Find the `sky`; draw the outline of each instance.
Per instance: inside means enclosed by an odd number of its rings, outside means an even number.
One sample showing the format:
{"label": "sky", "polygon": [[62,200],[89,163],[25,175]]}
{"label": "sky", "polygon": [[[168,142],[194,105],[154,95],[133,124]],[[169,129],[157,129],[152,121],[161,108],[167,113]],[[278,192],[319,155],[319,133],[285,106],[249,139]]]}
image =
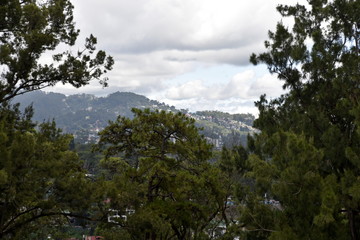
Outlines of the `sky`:
{"label": "sky", "polygon": [[258,113],[253,102],[258,100],[261,94],[265,94],[270,98],[278,97],[283,93],[282,84],[275,76],[269,74],[265,65],[252,66],[249,62],[249,56],[253,53],[260,53],[264,51],[263,43],[267,38],[268,30],[274,30],[278,21],[285,21],[276,10],[277,4],[296,4],[296,0],[132,0],[73,0],[76,26],[82,31],[78,39],[78,44],[84,43],[84,38],[92,34],[98,38],[98,47],[114,57],[115,62],[113,70],[107,74],[109,87],[105,88],[95,81],[88,86],[77,89],[67,85],[59,85],[47,90],[67,94],[86,93],[104,96],[116,91],[133,92],[178,108],[187,109],[192,112],[204,110],[215,110],[233,113]]}

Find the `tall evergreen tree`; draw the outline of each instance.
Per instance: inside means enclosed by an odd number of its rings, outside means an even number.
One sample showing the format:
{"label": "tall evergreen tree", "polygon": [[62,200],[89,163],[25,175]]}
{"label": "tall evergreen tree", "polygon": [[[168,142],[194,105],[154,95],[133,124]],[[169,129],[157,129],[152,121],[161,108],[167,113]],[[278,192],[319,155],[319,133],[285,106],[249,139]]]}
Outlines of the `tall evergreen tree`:
{"label": "tall evergreen tree", "polygon": [[74,151],[69,151],[69,146],[72,136],[61,134],[60,130],[56,128],[54,123],[44,123],[39,126],[39,130],[35,130],[35,126],[30,120],[31,112],[27,111],[22,116],[16,107],[12,109],[0,109],[0,154],[1,158],[0,165],[0,239],[29,239],[31,235],[40,230],[44,232],[45,227],[61,223],[69,217],[83,217],[77,213],[90,208],[91,190],[91,182],[86,178],[85,173],[81,168],[82,164]]}
{"label": "tall evergreen tree", "polygon": [[109,180],[107,184],[106,195],[109,199],[109,209],[113,209],[120,214],[127,217],[113,219],[115,223],[133,239],[209,239],[216,218],[222,216],[220,214],[227,196],[221,186],[221,175],[218,169],[210,164],[211,148],[203,136],[199,135],[198,130],[194,125],[194,120],[187,117],[181,113],[175,114],[170,112],[160,111],[141,110],[133,109],[135,116],[132,120],[122,117],[113,122],[100,133],[99,147],[105,155],[104,163],[108,169]]}
{"label": "tall evergreen tree", "polygon": [[[279,239],[360,239],[360,130],[359,126],[360,114],[360,58],[359,54],[360,40],[360,2],[355,0],[310,0],[306,6],[298,4],[294,6],[281,5],[277,8],[283,17],[293,17],[294,23],[291,29],[279,22],[275,32],[269,32],[269,40],[265,42],[266,52],[258,55],[253,54],[250,59],[254,64],[265,63],[271,73],[276,74],[289,92],[276,99],[269,101],[263,95],[256,104],[260,112],[259,117],[253,125],[262,131],[248,143],[253,154],[249,158],[249,164],[253,167],[250,175],[256,179],[258,196],[248,196],[248,206],[243,213],[243,220],[248,230],[248,237]],[[269,199],[279,201],[279,205],[267,204]],[[267,220],[259,211],[267,213]]]}

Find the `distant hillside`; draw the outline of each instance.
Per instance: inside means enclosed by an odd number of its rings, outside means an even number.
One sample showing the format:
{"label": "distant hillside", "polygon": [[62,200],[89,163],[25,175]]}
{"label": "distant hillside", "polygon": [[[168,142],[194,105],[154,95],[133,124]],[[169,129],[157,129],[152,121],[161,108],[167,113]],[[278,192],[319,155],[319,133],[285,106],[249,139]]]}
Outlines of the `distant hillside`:
{"label": "distant hillside", "polygon": [[131,110],[133,108],[145,109],[146,108],[163,110],[176,112],[181,111],[196,119],[197,125],[203,128],[202,133],[217,147],[224,145],[230,146],[234,144],[245,144],[247,134],[256,131],[251,127],[255,116],[248,114],[232,114],[215,111],[203,111],[194,113],[190,113],[185,110],[178,110],[163,103],[149,99],[143,96],[128,92],[116,92],[104,97],[98,97],[88,94],[79,94],[67,96],[59,93],[47,93],[40,91],[36,91],[16,97],[15,102],[19,102],[22,109],[33,103],[34,111],[34,120],[40,122],[55,119],[58,127],[63,129],[63,131],[74,134],[77,141],[82,142],[96,141],[97,137],[97,133],[107,125],[109,120],[114,120],[120,115],[131,118],[133,117]]}

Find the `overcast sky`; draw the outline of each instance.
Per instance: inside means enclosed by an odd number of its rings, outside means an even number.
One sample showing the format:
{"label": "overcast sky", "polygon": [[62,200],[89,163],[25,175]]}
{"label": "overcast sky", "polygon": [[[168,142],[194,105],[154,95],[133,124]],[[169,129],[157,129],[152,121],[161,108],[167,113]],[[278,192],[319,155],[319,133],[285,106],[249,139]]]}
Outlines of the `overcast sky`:
{"label": "overcast sky", "polygon": [[259,53],[264,50],[263,43],[267,38],[267,32],[274,29],[277,22],[281,20],[281,16],[276,12],[276,6],[281,3],[295,4],[296,0],[132,0],[73,0],[76,26],[81,30],[80,43],[92,32],[98,39],[98,47],[114,57],[115,61],[114,70],[108,74],[109,79],[109,88],[103,88],[95,81],[86,87],[75,89],[69,86],[58,85],[49,91],[55,91],[67,94],[82,93],[89,93],[103,96],[116,91],[128,91],[143,95],[149,98],[192,111],[205,110],[218,110],[233,113],[257,113],[253,103],[264,93],[273,98],[279,96],[282,92],[282,83],[268,73],[265,66],[252,66],[249,62],[250,53]]}

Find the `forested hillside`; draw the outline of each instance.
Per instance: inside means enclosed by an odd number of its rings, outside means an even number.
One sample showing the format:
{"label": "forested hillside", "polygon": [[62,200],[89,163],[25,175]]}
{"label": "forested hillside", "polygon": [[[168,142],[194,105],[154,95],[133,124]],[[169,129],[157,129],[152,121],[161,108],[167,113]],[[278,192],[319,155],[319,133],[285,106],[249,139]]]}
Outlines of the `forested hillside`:
{"label": "forested hillside", "polygon": [[224,145],[231,146],[239,144],[246,145],[247,135],[256,131],[252,126],[255,117],[250,114],[231,114],[218,111],[204,111],[191,113],[183,109],[177,109],[173,106],[169,106],[163,103],[149,99],[140,95],[128,92],[116,92],[104,97],[98,97],[88,94],[67,95],[56,93],[38,91],[16,97],[13,102],[19,102],[22,110],[30,104],[34,107],[34,120],[41,122],[54,119],[58,126],[65,132],[74,134],[77,142],[81,143],[94,142],[98,139],[98,132],[108,125],[109,120],[115,120],[119,115],[124,117],[133,118],[132,108],[142,109],[161,110],[176,112],[182,112],[195,119],[198,127],[203,129],[201,131],[215,147],[220,148]]}

